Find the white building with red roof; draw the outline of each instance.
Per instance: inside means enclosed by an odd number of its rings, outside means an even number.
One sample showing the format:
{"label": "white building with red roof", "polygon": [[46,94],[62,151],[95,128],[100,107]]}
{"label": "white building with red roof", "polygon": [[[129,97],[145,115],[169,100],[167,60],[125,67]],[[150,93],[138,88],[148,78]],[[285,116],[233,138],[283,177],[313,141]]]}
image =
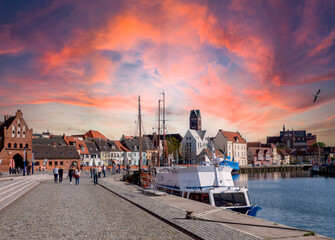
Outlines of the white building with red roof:
{"label": "white building with red roof", "polygon": [[233,160],[241,165],[246,165],[248,164],[247,159],[247,145],[246,141],[241,135],[239,132],[231,132],[227,131],[219,130],[216,136],[213,141],[214,143],[215,148],[220,150],[224,153],[226,157],[230,158],[230,160]]}

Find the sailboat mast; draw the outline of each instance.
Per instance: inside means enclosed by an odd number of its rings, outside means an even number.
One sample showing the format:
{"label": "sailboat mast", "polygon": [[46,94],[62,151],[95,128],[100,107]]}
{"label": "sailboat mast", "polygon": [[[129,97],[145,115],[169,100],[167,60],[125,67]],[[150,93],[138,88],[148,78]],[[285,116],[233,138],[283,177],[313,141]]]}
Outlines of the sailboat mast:
{"label": "sailboat mast", "polygon": [[141,123],[141,110],[140,99],[140,95],[138,98],[138,114],[139,130],[139,149],[140,155],[139,166],[139,170],[141,174],[142,164],[142,140]]}
{"label": "sailboat mast", "polygon": [[158,143],[157,141],[158,149],[158,159],[157,157],[158,164],[157,162],[159,168],[160,166],[160,110],[161,100],[159,100],[158,103]]}
{"label": "sailboat mast", "polygon": [[164,166],[166,166],[166,162],[165,149],[166,151],[165,146],[166,148],[165,143],[166,145],[165,140],[165,92],[163,91],[162,95],[163,93],[163,162]]}

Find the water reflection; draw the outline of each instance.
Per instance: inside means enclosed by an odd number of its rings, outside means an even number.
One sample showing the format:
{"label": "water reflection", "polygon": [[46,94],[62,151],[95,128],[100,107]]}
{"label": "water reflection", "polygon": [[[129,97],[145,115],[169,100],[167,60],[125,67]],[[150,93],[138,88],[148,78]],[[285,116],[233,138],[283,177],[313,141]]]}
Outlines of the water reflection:
{"label": "water reflection", "polygon": [[234,180],[236,186],[242,185],[246,185],[248,181],[253,180],[276,180],[286,178],[299,178],[320,177],[317,175],[313,175],[308,171],[290,171],[288,172],[271,172],[253,173],[237,174],[233,175],[233,182]]}
{"label": "water reflection", "polygon": [[233,175],[235,186],[247,186],[252,203],[261,206],[262,210],[257,215],[257,217],[294,227],[316,231],[318,233],[326,236],[335,238],[335,232],[333,229],[333,224],[335,221],[335,178],[328,178],[316,175],[311,175],[309,171],[293,171],[291,172],[280,172],[254,173]]}

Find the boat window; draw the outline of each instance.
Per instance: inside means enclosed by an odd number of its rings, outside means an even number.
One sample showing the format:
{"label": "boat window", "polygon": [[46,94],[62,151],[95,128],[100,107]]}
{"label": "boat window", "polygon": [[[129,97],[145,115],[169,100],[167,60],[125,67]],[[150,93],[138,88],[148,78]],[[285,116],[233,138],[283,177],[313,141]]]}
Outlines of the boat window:
{"label": "boat window", "polygon": [[244,193],[218,193],[213,195],[215,203],[215,206],[220,207],[239,206],[245,206],[247,205],[246,200]]}
{"label": "boat window", "polygon": [[192,200],[198,201],[201,202],[210,204],[209,203],[209,198],[208,193],[190,193],[190,197],[188,197]]}
{"label": "boat window", "polygon": [[181,192],[178,190],[174,190],[172,191],[172,195],[173,195],[181,197],[182,196],[182,192]]}

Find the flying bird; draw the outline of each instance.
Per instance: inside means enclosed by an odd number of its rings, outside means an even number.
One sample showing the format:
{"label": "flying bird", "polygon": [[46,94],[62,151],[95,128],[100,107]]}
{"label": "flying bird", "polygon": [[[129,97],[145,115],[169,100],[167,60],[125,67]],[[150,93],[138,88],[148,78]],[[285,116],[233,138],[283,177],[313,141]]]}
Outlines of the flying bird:
{"label": "flying bird", "polygon": [[314,100],[313,102],[314,104],[319,96],[319,94],[321,90],[319,89],[317,93],[314,95],[313,94],[314,98]]}

